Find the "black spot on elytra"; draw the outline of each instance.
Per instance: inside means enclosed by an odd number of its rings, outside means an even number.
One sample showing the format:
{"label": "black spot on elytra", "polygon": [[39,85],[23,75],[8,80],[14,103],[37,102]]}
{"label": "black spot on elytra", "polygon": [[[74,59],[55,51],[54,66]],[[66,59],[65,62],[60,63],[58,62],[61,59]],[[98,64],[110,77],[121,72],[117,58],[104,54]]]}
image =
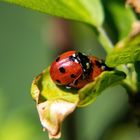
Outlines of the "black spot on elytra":
{"label": "black spot on elytra", "polygon": [[72,78],[76,78],[77,77],[73,74],[72,73],[70,77]]}
{"label": "black spot on elytra", "polygon": [[56,62],[58,62],[60,58],[59,56],[56,60]]}
{"label": "black spot on elytra", "polygon": [[60,84],[61,83],[60,80],[56,80],[56,82]]}
{"label": "black spot on elytra", "polygon": [[65,73],[65,71],[64,67],[60,67],[59,70],[61,73]]}

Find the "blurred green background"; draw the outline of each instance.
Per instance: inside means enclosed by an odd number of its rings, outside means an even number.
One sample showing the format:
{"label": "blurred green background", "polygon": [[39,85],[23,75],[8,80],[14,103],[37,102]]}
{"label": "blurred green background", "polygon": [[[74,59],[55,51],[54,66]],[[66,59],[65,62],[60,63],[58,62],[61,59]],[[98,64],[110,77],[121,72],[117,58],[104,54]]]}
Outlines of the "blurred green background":
{"label": "blurred green background", "polygon": [[[55,40],[53,40],[53,34],[55,34],[54,25],[53,23],[55,19],[44,14],[4,3],[0,3],[0,140],[47,140],[48,138],[47,133],[42,131],[41,123],[40,124],[35,104],[30,95],[30,88],[33,78],[39,74],[45,68],[50,65],[55,56],[59,54],[59,48],[56,47]],[[135,140],[139,134],[138,128],[133,123],[126,121],[129,106],[128,105],[128,98],[124,89],[120,85],[106,90],[100,95],[94,103],[84,108],[79,108],[71,115],[66,119],[62,127],[62,136],[61,140]],[[75,49],[86,53],[95,55],[100,58],[105,58],[105,52],[98,43],[92,30],[87,26],[81,23],[69,22],[71,26],[71,31]]]}

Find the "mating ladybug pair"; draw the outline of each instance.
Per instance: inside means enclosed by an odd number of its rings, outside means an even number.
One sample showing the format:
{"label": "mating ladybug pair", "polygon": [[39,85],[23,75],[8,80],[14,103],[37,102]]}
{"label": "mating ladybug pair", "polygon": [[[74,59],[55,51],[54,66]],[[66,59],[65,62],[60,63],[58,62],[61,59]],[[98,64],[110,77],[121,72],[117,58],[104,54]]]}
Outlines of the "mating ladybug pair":
{"label": "mating ladybug pair", "polygon": [[97,57],[91,56],[87,56],[79,52],[73,51],[69,51],[60,55],[52,64],[50,70],[50,75],[52,79],[57,85],[61,85],[74,88],[79,89],[83,87],[87,84],[91,82],[104,71],[106,70],[110,70],[110,68],[105,65],[104,61],[96,58]]}

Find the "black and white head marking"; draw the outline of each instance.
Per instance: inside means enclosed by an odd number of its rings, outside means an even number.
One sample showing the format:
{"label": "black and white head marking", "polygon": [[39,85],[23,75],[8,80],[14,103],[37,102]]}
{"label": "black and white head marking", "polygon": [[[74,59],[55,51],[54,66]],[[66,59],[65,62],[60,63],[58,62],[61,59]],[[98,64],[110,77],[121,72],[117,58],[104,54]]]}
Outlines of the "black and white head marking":
{"label": "black and white head marking", "polygon": [[85,78],[91,73],[92,69],[92,65],[89,59],[86,55],[79,52],[78,52],[74,54],[69,57],[69,60],[80,64],[82,66],[83,72],[83,78]]}
{"label": "black and white head marking", "polygon": [[86,77],[91,73],[92,69],[92,65],[88,57],[85,55],[79,52],[77,54],[77,59],[81,65],[83,69],[84,74],[83,75],[84,79]]}

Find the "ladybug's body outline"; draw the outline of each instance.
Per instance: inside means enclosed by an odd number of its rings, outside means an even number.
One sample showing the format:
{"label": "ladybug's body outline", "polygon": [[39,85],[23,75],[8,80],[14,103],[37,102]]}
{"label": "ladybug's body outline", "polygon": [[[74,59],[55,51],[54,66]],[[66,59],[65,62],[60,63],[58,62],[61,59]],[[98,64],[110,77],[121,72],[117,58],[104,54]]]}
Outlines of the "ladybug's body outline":
{"label": "ladybug's body outline", "polygon": [[54,61],[53,62],[50,68],[50,75],[53,81],[58,85],[66,86],[68,88],[74,88],[79,89],[83,87],[87,84],[91,82],[104,71],[108,69],[103,60],[101,60],[93,56],[86,56],[85,54],[75,51],[69,51],[62,54]]}

